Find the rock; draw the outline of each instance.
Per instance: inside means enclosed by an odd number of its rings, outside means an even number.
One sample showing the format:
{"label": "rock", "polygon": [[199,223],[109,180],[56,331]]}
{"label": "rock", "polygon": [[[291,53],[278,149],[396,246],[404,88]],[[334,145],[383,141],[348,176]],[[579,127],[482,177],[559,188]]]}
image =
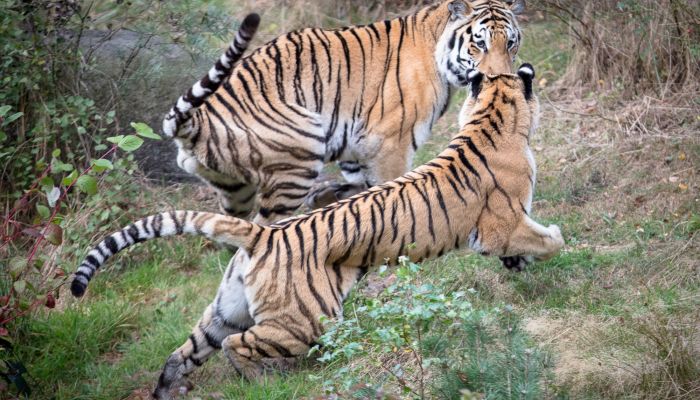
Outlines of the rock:
{"label": "rock", "polygon": [[[208,51],[202,51],[201,56],[194,56],[183,47],[158,36],[125,30],[113,31],[85,31],[81,39],[81,47],[87,60],[92,66],[83,79],[87,86],[87,93],[102,109],[115,109],[118,122],[118,134],[131,133],[130,122],[146,122],[157,133],[161,132],[162,118],[182,94],[204,74],[216,58]],[[176,165],[176,145],[170,140],[146,140],[143,146],[134,154],[139,166],[148,177],[164,183],[188,181],[199,182]]]}

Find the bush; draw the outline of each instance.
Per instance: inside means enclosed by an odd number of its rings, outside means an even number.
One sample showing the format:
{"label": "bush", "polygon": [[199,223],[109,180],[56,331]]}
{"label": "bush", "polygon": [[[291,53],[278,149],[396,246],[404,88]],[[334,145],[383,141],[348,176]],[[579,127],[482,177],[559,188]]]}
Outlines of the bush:
{"label": "bush", "polygon": [[560,19],[568,26],[573,43],[573,56],[564,80],[568,84],[583,84],[617,89],[626,96],[635,96],[650,90],[659,95],[684,89],[689,85],[696,85],[696,78],[700,73],[700,3],[695,1],[675,0],[628,0],[624,1],[610,0],[592,1],[580,0],[541,0],[535,3],[536,7],[548,14]]}
{"label": "bush", "polygon": [[[324,382],[325,391],[337,394],[351,392],[353,396],[381,398],[386,391],[418,398],[459,398],[462,393],[480,393],[486,398],[508,398],[541,399],[547,390],[544,382],[550,367],[546,353],[533,347],[527,336],[518,328],[519,319],[510,306],[482,309],[473,304],[477,294],[473,289],[446,294],[441,287],[421,281],[421,267],[403,257],[395,273],[397,280],[375,299],[358,296],[345,304],[346,318],[340,321],[326,321],[327,330],[320,340],[322,347],[313,349],[321,352],[320,362],[345,365],[336,370],[332,380]],[[388,387],[365,385],[369,382],[389,382]]]}

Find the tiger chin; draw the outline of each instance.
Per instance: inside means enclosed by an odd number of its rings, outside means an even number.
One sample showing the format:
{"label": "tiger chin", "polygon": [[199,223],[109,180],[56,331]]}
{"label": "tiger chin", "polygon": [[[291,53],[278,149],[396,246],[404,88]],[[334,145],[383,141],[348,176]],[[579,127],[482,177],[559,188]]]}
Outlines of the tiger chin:
{"label": "tiger chin", "polygon": [[484,255],[503,257],[512,265],[521,265],[529,259],[544,260],[554,256],[565,243],[557,226],[542,227],[529,216],[535,180],[535,166],[529,144],[538,112],[538,102],[532,90],[534,68],[525,63],[516,74],[484,75],[476,71],[469,74],[470,94],[462,113],[464,124],[443,152],[431,161],[398,178],[321,209],[267,226],[220,214],[192,211],[165,212],[142,219],[109,236],[92,249],[76,272],[71,288],[74,296],[83,296],[89,281],[108,258],[133,244],[157,237],[185,234],[201,235],[241,249],[225,274],[217,295],[184,344],[168,358],[154,393],[155,398],[169,398],[170,389],[203,363],[217,350],[222,349],[237,371],[248,379],[256,380],[264,376],[263,359],[285,359],[305,354],[323,331],[319,316],[341,317],[344,300],[357,280],[371,267],[386,262],[394,263],[403,255],[419,260],[435,257],[454,249],[468,247]]}

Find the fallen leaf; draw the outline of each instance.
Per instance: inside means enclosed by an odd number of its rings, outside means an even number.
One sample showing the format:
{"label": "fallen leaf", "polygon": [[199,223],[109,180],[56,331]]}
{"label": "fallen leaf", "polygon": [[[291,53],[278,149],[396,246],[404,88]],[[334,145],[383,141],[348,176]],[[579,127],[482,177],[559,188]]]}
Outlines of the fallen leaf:
{"label": "fallen leaf", "polygon": [[668,178],[668,180],[670,183],[674,183],[678,182],[680,178],[676,176],[672,176]]}
{"label": "fallen leaf", "polygon": [[681,151],[678,156],[678,159],[681,161],[685,161],[687,158],[687,156],[685,152]]}
{"label": "fallen leaf", "polygon": [[46,240],[50,243],[54,245],[59,245],[62,243],[63,233],[62,228],[55,224],[50,224],[46,227],[45,236]]}
{"label": "fallen leaf", "polygon": [[53,294],[49,293],[50,294],[47,294],[45,305],[47,308],[51,309],[55,308],[56,304]]}
{"label": "fallen leaf", "polygon": [[687,184],[682,183],[681,182],[678,186],[681,191],[687,191],[689,187],[688,186]]}
{"label": "fallen leaf", "polygon": [[543,148],[542,146],[535,146],[534,149],[535,151],[540,152],[544,149]]}

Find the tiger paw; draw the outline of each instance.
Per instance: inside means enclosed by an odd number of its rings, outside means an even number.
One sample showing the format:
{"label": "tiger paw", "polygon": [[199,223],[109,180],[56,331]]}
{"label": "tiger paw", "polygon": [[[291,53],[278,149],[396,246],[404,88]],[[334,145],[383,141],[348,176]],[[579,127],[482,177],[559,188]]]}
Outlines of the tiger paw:
{"label": "tiger paw", "polygon": [[509,257],[499,257],[504,267],[515,272],[522,272],[527,266],[531,261],[529,257],[523,256],[511,256]]}
{"label": "tiger paw", "polygon": [[340,184],[333,182],[323,182],[320,186],[312,190],[308,195],[305,201],[305,205],[310,209],[314,209],[321,208],[338,200],[335,193]]}
{"label": "tiger paw", "polygon": [[330,181],[329,182],[325,182],[319,187],[310,192],[306,199],[305,203],[308,208],[313,209],[321,208],[338,201],[352,196],[366,190],[366,185],[362,184],[342,184]]}

